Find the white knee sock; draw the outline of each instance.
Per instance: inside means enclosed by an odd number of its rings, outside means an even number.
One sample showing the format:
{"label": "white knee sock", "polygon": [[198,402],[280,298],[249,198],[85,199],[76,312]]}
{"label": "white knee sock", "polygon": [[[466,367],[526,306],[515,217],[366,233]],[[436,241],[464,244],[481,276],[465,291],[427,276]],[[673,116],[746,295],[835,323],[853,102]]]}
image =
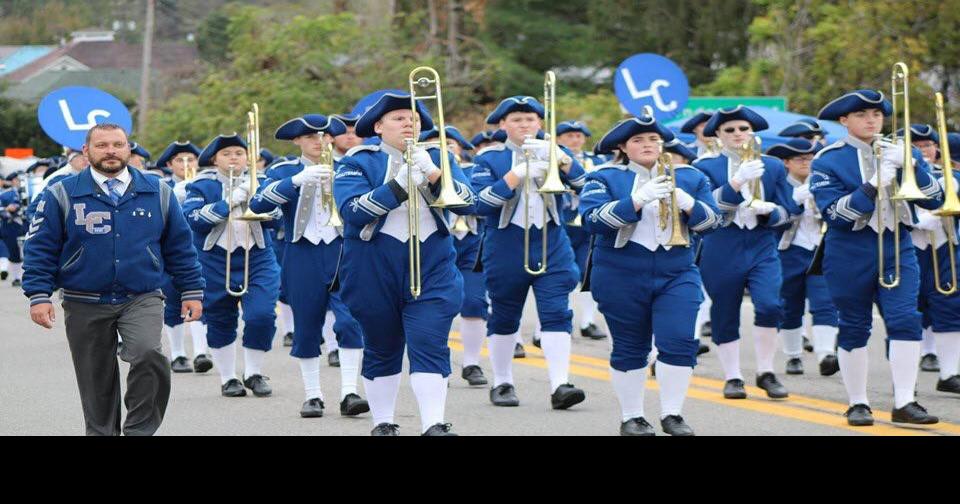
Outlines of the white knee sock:
{"label": "white knee sock", "polygon": [[757,371],[758,375],[767,372],[774,372],[774,359],[776,351],[777,336],[777,332],[776,328],[771,328],[754,326],[753,330],[754,344],[756,357]]}
{"label": "white knee sock", "polygon": [[960,332],[947,332],[943,333],[934,333],[936,344],[936,348],[940,366],[940,378],[944,380],[956,375],[960,374]]}
{"label": "white knee sock", "polygon": [[855,349],[849,352],[841,348],[838,352],[838,361],[845,388],[847,392],[850,405],[861,404],[869,405],[867,397],[868,357],[867,349],[864,347]]}
{"label": "white knee sock", "polygon": [[244,357],[244,377],[245,379],[257,374],[262,375],[262,366],[266,353],[265,351],[246,348],[243,349]]}
{"label": "white knee sock", "polygon": [[462,361],[463,367],[474,365],[479,365],[480,354],[483,346],[483,341],[486,336],[486,322],[481,318],[463,318],[460,324],[460,332],[462,339],[464,348]]}
{"label": "white knee sock", "polygon": [[922,335],[923,336],[921,350],[921,355],[926,355],[930,354],[937,355],[935,339],[934,334],[931,328],[924,328]]}
{"label": "white knee sock", "polygon": [[10,263],[10,276],[14,279],[18,280],[22,280],[23,268],[23,263]]}
{"label": "white knee sock", "polygon": [[920,358],[921,342],[890,340],[889,345],[889,359],[892,375],[896,408],[900,408],[913,401],[919,371],[918,369]]}
{"label": "white knee sock", "polygon": [[280,302],[279,305],[279,319],[281,327],[281,331],[285,334],[295,332],[294,317],[292,309],[288,304]]}
{"label": "white knee sock", "polygon": [[517,344],[523,345],[524,343],[523,339],[520,332],[519,331],[515,333],[514,332],[513,338],[514,336],[514,343]]}
{"label": "white knee sock", "polygon": [[835,354],[835,350],[838,331],[838,327],[818,325],[812,327],[814,350],[816,354],[818,362],[822,361],[826,356]]}
{"label": "white knee sock", "polygon": [[236,341],[222,348],[211,348],[210,350],[215,366],[219,371],[222,384],[226,384],[229,380],[237,378],[236,369]]}
{"label": "white knee sock", "polygon": [[512,366],[513,354],[515,346],[515,339],[518,333],[508,335],[502,335],[494,334],[488,337],[488,345],[494,376],[493,387],[503,384],[513,384]]}
{"label": "white knee sock", "polygon": [[781,329],[779,332],[783,347],[783,353],[789,358],[798,358],[802,355],[803,349],[803,341],[802,339],[804,334],[802,328],[796,328],[794,329]]}
{"label": "white knee sock", "polygon": [[681,415],[683,405],[693,371],[692,367],[670,365],[659,361],[656,368],[657,376],[657,380],[660,389],[659,393],[661,406],[660,418],[662,419],[671,415]]}
{"label": "white knee sock", "polygon": [[174,327],[164,325],[164,330],[167,334],[171,352],[171,360],[181,357],[186,357],[186,353],[184,343],[184,333],[186,328],[186,324],[181,324]]}
{"label": "white knee sock", "polygon": [[394,422],[395,406],[400,384],[401,374],[375,378],[374,380],[363,379],[364,386],[371,412],[374,426],[384,423],[393,424]]}
{"label": "white knee sock", "polygon": [[717,348],[720,362],[724,372],[725,380],[739,379],[742,380],[743,378],[740,365],[740,340],[721,344]]}
{"label": "white knee sock", "polygon": [[305,396],[305,402],[314,399],[318,399],[323,400],[323,395],[321,390],[320,377],[320,358],[298,358],[304,386]]}
{"label": "white knee sock", "polygon": [[595,315],[597,306],[590,292],[578,292],[576,295],[577,302],[580,309],[581,328],[584,329],[590,325],[595,323]]}
{"label": "white knee sock", "polygon": [[340,364],[341,386],[341,400],[349,394],[357,394],[358,390],[357,382],[361,365],[363,349],[351,349],[343,348],[339,350]]}
{"label": "white knee sock", "polygon": [[447,386],[447,379],[440,374],[430,373],[412,373],[410,377],[411,387],[417,400],[423,433],[437,423],[443,423],[444,417],[444,403]]}
{"label": "white knee sock", "polygon": [[199,321],[194,321],[189,323],[193,344],[193,354],[194,358],[199,355],[209,353],[208,350],[206,335],[207,331],[207,326]]}
{"label": "white knee sock", "polygon": [[569,372],[571,348],[571,334],[564,332],[546,331],[541,333],[541,345],[547,362],[549,375],[551,384],[551,393],[557,390],[558,387],[569,382]]}
{"label": "white knee sock", "polygon": [[324,325],[322,329],[322,334],[327,353],[331,353],[339,348],[335,333],[333,328],[336,320],[333,311],[329,311],[326,313]]}
{"label": "white knee sock", "polygon": [[9,258],[3,257],[5,258],[0,258],[0,271],[8,271],[10,262],[9,263]]}
{"label": "white knee sock", "polygon": [[621,407],[622,417],[623,422],[635,418],[644,416],[645,383],[647,378],[647,367],[623,372],[611,368],[611,380]]}

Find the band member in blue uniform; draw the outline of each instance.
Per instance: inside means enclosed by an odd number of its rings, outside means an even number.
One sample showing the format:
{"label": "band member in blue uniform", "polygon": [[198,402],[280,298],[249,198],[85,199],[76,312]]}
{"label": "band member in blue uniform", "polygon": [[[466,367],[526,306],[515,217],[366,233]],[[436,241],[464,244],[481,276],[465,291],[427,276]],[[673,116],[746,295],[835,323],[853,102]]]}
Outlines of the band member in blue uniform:
{"label": "band member in blue uniform", "polygon": [[823,146],[827,146],[826,134],[819,122],[812,118],[802,118],[780,131],[777,136],[792,138],[800,138],[808,140],[813,143]]}
{"label": "band member in blue uniform", "polygon": [[[579,121],[565,121],[557,125],[557,140],[560,145],[564,146],[583,167],[588,175],[598,166],[605,161],[592,153],[588,153],[584,149],[587,140],[592,134],[585,124]],[[577,217],[580,198],[573,190],[563,195],[563,214],[564,228],[567,233],[574,251],[577,265],[582,279],[589,250],[590,240],[589,234],[583,229],[580,221]],[[576,302],[579,308],[580,319],[580,332],[581,336],[596,340],[606,338],[606,334],[599,330],[595,322],[596,303],[589,292],[577,292],[576,297]]]}
{"label": "band member in blue uniform", "polygon": [[690,147],[695,148],[697,157],[703,157],[709,155],[714,156],[718,155],[720,146],[717,138],[704,135],[703,131],[713,114],[703,112],[699,112],[681,126],[681,133],[694,134],[697,140]]}
{"label": "band member in blue uniform", "polygon": [[[215,170],[201,172],[188,186],[184,210],[193,231],[194,239],[207,284],[204,297],[204,309],[207,326],[207,342],[221,378],[221,394],[227,397],[246,396],[246,386],[258,397],[268,396],[273,392],[262,373],[262,363],[271,346],[275,330],[275,311],[280,283],[279,268],[269,242],[270,237],[263,228],[275,226],[280,213],[276,211],[272,216],[275,220],[246,222],[235,218],[243,214],[249,197],[249,183],[243,174],[247,165],[247,143],[238,135],[218,135],[202,151],[198,160],[200,166],[214,166]],[[244,378],[242,384],[236,373],[236,344],[238,321],[238,304],[243,303],[244,332],[243,336]],[[240,292],[245,282],[248,291],[238,298],[226,291],[226,269],[230,267],[230,290]],[[245,249],[249,249],[249,278],[244,282],[244,265]],[[229,192],[231,176],[242,180]],[[233,253],[227,265],[227,251]],[[232,212],[234,219],[227,220]]]}
{"label": "band member in blue uniform", "polygon": [[[405,346],[410,366],[410,382],[418,403],[423,435],[451,435],[451,425],[443,422],[450,367],[448,340],[451,323],[462,305],[463,280],[456,266],[456,253],[450,231],[448,211],[429,207],[440,191],[439,150],[414,149],[410,164],[404,161],[405,142],[419,137],[418,125],[426,131],[434,125],[422,102],[412,111],[410,95],[400,92],[385,92],[359,119],[356,126],[357,135],[365,138],[380,136],[381,144],[356,146],[341,162],[337,170],[334,191],[345,226],[344,243],[339,276],[342,298],[362,327],[364,348],[362,376],[375,426],[372,435],[398,435],[399,427],[393,422]],[[466,178],[450,154],[449,159],[457,193],[468,205],[453,210],[456,214],[469,215],[475,212],[475,197]],[[411,289],[410,254],[411,239],[420,241],[420,294],[415,296]],[[410,215],[408,197],[418,197],[419,215]],[[419,238],[411,235],[411,220],[419,223]]]}
{"label": "band member in blue uniform", "polygon": [[363,138],[356,135],[356,123],[359,118],[359,114],[348,113],[343,114],[336,114],[332,116],[341,122],[345,128],[344,132],[334,136],[334,160],[339,162],[341,158],[345,156],[348,151],[362,144]]}
{"label": "band member in blue uniform", "polygon": [[8,252],[8,256],[0,259],[0,275],[6,280],[7,264],[8,263],[12,279],[11,286],[18,287],[22,284],[23,262],[21,243],[27,231],[27,224],[25,220],[25,208],[20,187],[21,181],[17,173],[12,173],[5,178],[12,187],[0,194],[0,237]]}
{"label": "band member in blue uniform", "polygon": [[331,220],[335,207],[331,197],[333,166],[321,164],[324,153],[335,137],[344,133],[346,128],[338,119],[317,114],[309,114],[286,121],[275,133],[275,139],[293,142],[301,151],[299,160],[276,163],[267,173],[267,181],[250,206],[255,213],[266,213],[281,208],[284,216],[284,235],[288,238],[284,253],[281,284],[292,309],[296,330],[290,355],[298,360],[304,384],[305,400],[300,412],[301,418],[322,417],[324,406],[320,377],[320,355],[326,316],[330,310],[337,316],[332,339],[339,339],[339,351],[341,376],[340,413],[345,416],[354,416],[369,411],[369,406],[357,393],[363,348],[361,328],[341,300],[338,292],[330,292],[329,287],[334,278],[342,247],[341,231]]}
{"label": "band member in blue uniform", "polygon": [[808,307],[813,320],[812,329],[814,350],[818,360],[821,375],[830,376],[839,371],[835,350],[838,320],[837,310],[832,301],[823,275],[808,275],[808,269],[814,258],[816,247],[821,243],[823,221],[810,192],[809,186],[810,164],[822,145],[800,138],[795,138],[787,143],[774,145],[767,150],[767,154],[782,159],[788,171],[787,180],[791,186],[794,203],[803,208],[803,213],[786,228],[778,229],[778,239],[783,279],[781,294],[784,312],[780,332],[784,352],[787,356],[786,374],[804,374],[801,356],[803,351],[804,325],[803,320]]}
{"label": "band member in blue uniform", "polygon": [[147,168],[146,164],[151,158],[150,152],[136,142],[131,142],[130,146],[131,150],[131,155],[129,165],[142,171],[146,172]]}
{"label": "band member in blue uniform", "polygon": [[[790,222],[802,210],[793,202],[784,164],[778,159],[762,155],[753,148],[751,153],[744,152],[740,146],[753,144],[755,133],[767,129],[768,124],[759,114],[743,106],[718,110],[709,120],[702,134],[719,138],[723,146],[721,154],[715,157],[699,158],[693,165],[707,175],[715,189],[714,195],[724,218],[724,228],[704,237],[700,265],[706,289],[711,298],[712,339],[717,346],[725,377],[724,398],[743,399],[746,395],[740,364],[740,317],[744,288],[748,288],[754,306],[755,318],[751,332],[754,342],[757,370],[756,384],[772,398],[786,398],[789,394],[773,372],[777,341],[777,331],[781,316],[780,292],[782,283],[781,268],[774,229]],[[755,188],[759,182],[760,199],[755,198]],[[743,156],[754,158],[746,161]]]}
{"label": "band member in blue uniform", "polygon": [[486,130],[480,133],[479,133],[472,138],[470,143],[474,145],[474,153],[477,154],[482,150],[499,142],[493,139],[496,130]]}
{"label": "band member in blue uniform", "polygon": [[[916,252],[907,227],[916,223],[914,207],[938,209],[943,203],[943,190],[931,175],[927,164],[915,151],[913,156],[918,186],[929,199],[898,203],[902,222],[895,222],[892,201],[884,197],[877,208],[878,190],[890,194],[890,187],[900,176],[905,155],[903,144],[882,144],[881,160],[874,159],[874,137],[882,131],[884,118],[892,113],[892,106],[879,91],[865,89],[848,93],[828,103],[819,113],[819,120],[837,120],[848,129],[848,136],[821,151],[813,161],[810,187],[819,209],[829,227],[823,245],[822,269],[834,302],[839,311],[838,357],[841,373],[851,406],[846,414],[848,423],[855,426],[873,425],[873,418],[867,395],[868,362],[866,345],[871,334],[874,302],[879,306],[889,342],[888,355],[892,372],[894,395],[893,422],[928,424],[939,421],[914,400],[922,336],[921,317],[918,311],[920,276]],[[891,283],[895,267],[893,230],[894,226],[902,226],[900,234],[900,283],[894,288],[881,287],[879,280],[881,273],[885,283]],[[878,231],[883,231],[883,251],[878,251]],[[878,257],[882,252],[885,271],[879,272]],[[878,227],[876,211],[882,212],[883,228]]]}
{"label": "band member in blue uniform", "polygon": [[[617,159],[588,175],[582,194],[581,211],[585,227],[597,239],[591,262],[591,290],[612,332],[613,348],[610,359],[611,377],[622,411],[621,435],[654,435],[654,430],[644,417],[644,396],[648,358],[654,343],[658,351],[657,379],[660,389],[662,429],[670,435],[693,435],[693,431],[682,419],[682,406],[696,360],[698,343],[694,335],[696,316],[702,297],[700,272],[694,263],[694,250],[688,246],[670,245],[675,217],[681,219],[680,236],[689,244],[689,232],[707,233],[719,226],[721,219],[707,177],[689,165],[675,164],[676,188],[672,183],[666,167],[659,164],[662,142],[674,140],[673,133],[661,126],[650,116],[623,120],[607,133],[598,144],[598,152],[619,152]],[[674,196],[678,213],[672,213]]]}
{"label": "band member in blue uniform", "polygon": [[[541,126],[545,108],[531,96],[516,96],[503,100],[487,119],[487,124],[498,125],[507,135],[506,143],[496,147],[491,147],[476,157],[473,180],[478,196],[478,213],[487,219],[482,257],[492,309],[488,327],[488,342],[494,374],[491,402],[497,406],[517,406],[519,402],[513,382],[512,359],[523,308],[529,289],[533,287],[539,317],[542,346],[548,365],[552,408],[566,409],[585,400],[585,393],[568,382],[573,312],[569,308],[568,296],[580,280],[569,238],[562,230],[560,195],[542,195],[536,192],[547,172],[550,142],[534,138]],[[564,184],[578,191],[582,188],[586,175],[581,165],[559,146],[557,156],[560,167],[560,177]],[[542,268],[542,228],[548,226],[546,273],[532,276],[524,267],[524,238],[526,206],[529,205],[530,269]],[[526,194],[524,180],[530,178],[530,193]],[[529,165],[525,160],[525,150],[531,158]]]}
{"label": "band member in blue uniform", "polygon": [[[206,325],[200,320],[185,323],[179,315],[180,298],[170,278],[162,287],[165,296],[164,329],[170,343],[171,355],[171,369],[177,373],[195,372],[202,373],[212,369],[213,363],[209,355],[206,340]],[[172,188],[181,206],[186,198],[186,185],[185,174],[189,170],[196,174],[199,170],[197,160],[201,150],[188,141],[184,142],[175,141],[167,146],[163,153],[157,158],[157,165],[171,170],[171,179],[164,181]],[[193,343],[193,365],[188,361],[184,341],[187,328],[190,330]]]}

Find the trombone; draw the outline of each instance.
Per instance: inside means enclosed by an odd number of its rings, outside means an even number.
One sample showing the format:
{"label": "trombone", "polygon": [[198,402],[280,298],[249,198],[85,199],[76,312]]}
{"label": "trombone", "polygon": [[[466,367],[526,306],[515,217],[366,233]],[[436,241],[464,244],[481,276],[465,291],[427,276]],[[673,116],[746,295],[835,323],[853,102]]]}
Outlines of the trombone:
{"label": "trombone", "polygon": [[673,163],[671,155],[664,150],[664,140],[658,140],[659,156],[657,162],[658,176],[669,175],[671,184],[673,188],[670,198],[669,211],[669,215],[666,209],[664,200],[660,200],[659,224],[660,230],[666,230],[669,224],[668,220],[672,219],[672,234],[666,246],[689,246],[689,240],[684,236],[680,220],[680,212],[677,201],[676,194],[676,169]]}
{"label": "trombone", "polygon": [[[415,124],[413,138],[405,140],[404,158],[408,168],[407,185],[410,194],[408,198],[409,265],[409,290],[414,299],[418,298],[422,292],[421,255],[419,235],[420,205],[418,190],[413,177],[413,156],[415,148],[437,145],[440,151],[440,194],[429,207],[442,209],[469,206],[457,193],[449,160],[449,153],[443,112],[442,91],[440,77],[436,70],[430,67],[422,66],[411,71],[408,78],[410,93],[411,107]],[[435,100],[437,112],[437,126],[439,134],[439,143],[418,143],[415,139],[420,129],[420,117],[418,113],[418,102]],[[432,86],[433,92],[424,94]]]}
{"label": "trombone", "polygon": [[946,232],[951,276],[946,287],[942,286],[940,277],[938,253],[933,232],[929,232],[929,240],[931,244],[934,276],[936,290],[943,295],[948,296],[957,292],[958,275],[954,241],[956,237],[955,216],[960,215],[960,198],[958,198],[953,172],[950,149],[947,134],[943,98],[942,94],[938,92],[935,96],[935,102],[938,132],[940,136],[940,149],[943,166],[945,201],[941,208],[932,213],[942,218]]}
{"label": "trombone", "polygon": [[[556,74],[552,71],[547,71],[545,75],[544,88],[544,121],[547,127],[548,149],[548,166],[545,178],[537,191],[539,197],[564,193],[566,189],[559,175],[559,160],[557,154],[558,148],[556,130]],[[544,199],[544,220],[542,230],[542,245],[540,267],[536,269],[531,268],[530,255],[531,232],[530,227],[530,197],[525,197],[524,218],[524,269],[528,274],[536,276],[546,273],[548,258],[548,233],[549,213]],[[523,183],[523,189],[525,196],[529,196],[530,192],[530,177],[526,176]],[[529,167],[532,158],[529,151],[523,151],[524,161]],[[532,139],[533,135],[527,135],[526,140]]]}

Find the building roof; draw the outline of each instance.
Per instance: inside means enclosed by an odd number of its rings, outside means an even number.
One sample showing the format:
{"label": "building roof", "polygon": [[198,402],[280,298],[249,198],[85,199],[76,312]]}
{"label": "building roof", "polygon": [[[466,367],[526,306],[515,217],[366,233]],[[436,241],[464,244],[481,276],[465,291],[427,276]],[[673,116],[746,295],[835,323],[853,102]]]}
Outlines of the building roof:
{"label": "building roof", "polygon": [[52,52],[56,48],[52,46],[0,46],[0,77],[13,72],[23,67]]}
{"label": "building roof", "polygon": [[[23,82],[29,80],[46,71],[71,70],[75,71],[113,69],[139,70],[141,66],[142,46],[118,41],[92,41],[78,40],[53,50],[28,64],[6,75],[7,79],[16,82]],[[190,45],[167,42],[154,43],[152,66],[154,70],[162,72],[177,71],[197,64],[199,59],[196,48]]]}
{"label": "building roof", "polygon": [[[136,96],[140,85],[141,69],[99,69],[94,71],[72,71],[68,70],[48,71],[41,73],[27,81],[12,84],[3,94],[5,97],[26,102],[36,102],[51,91],[64,87],[73,86],[83,86],[101,89],[122,99],[126,96]],[[153,80],[156,91],[157,80]]]}

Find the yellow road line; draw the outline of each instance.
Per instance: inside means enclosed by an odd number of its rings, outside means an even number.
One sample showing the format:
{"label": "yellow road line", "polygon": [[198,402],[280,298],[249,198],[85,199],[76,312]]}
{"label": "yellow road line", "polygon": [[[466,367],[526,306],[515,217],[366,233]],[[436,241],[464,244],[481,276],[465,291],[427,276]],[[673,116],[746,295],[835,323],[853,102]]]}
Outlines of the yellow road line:
{"label": "yellow road line", "polygon": [[[791,395],[789,401],[776,402],[769,400],[748,399],[744,400],[727,400],[716,394],[724,385],[723,381],[699,377],[693,377],[687,396],[692,398],[726,406],[788,418],[865,434],[889,436],[904,436],[931,435],[939,433],[960,434],[960,426],[942,422],[933,429],[925,428],[901,428],[890,424],[890,413],[876,412],[874,417],[882,422],[870,427],[857,427],[849,426],[841,415],[846,411],[848,405],[804,396]],[[609,362],[603,359],[571,354],[570,374],[606,381],[610,381]],[[524,366],[546,369],[547,365],[542,352],[534,347],[526,349],[527,358],[513,361]],[[452,333],[449,345],[455,351],[463,351],[458,333]],[[764,390],[754,387],[747,387],[749,393],[758,396],[766,395]],[[657,381],[651,380],[647,382],[647,389],[658,390]],[[482,348],[481,356],[488,356],[488,348]]]}

